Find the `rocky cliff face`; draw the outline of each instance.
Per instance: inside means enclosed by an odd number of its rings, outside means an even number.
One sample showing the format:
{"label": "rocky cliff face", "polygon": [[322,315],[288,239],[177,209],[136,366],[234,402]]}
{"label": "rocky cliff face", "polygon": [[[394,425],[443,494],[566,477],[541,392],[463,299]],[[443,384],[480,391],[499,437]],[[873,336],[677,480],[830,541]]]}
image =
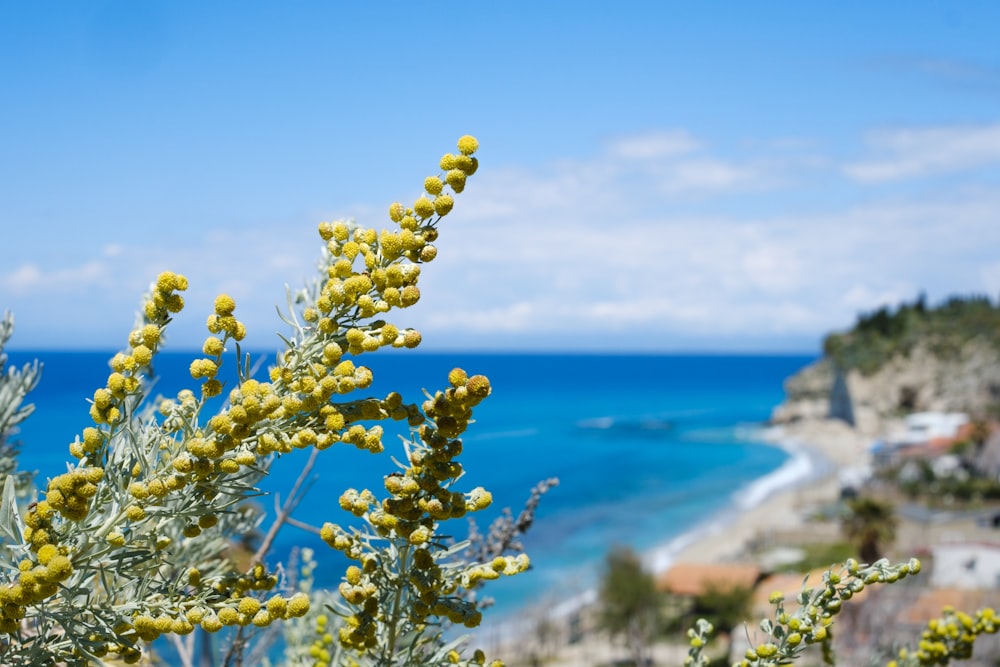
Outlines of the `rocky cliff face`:
{"label": "rocky cliff face", "polygon": [[835,396],[834,388],[837,374],[830,359],[823,359],[803,369],[785,382],[786,401],[773,412],[772,422],[782,424],[812,419],[823,419],[831,416],[831,396],[836,414],[844,415],[844,399],[849,401],[850,414],[858,431],[873,436],[883,434],[904,414],[922,411],[960,411],[976,416],[994,410],[1000,402],[1000,350],[989,342],[977,339],[966,343],[958,351],[943,355],[934,352],[930,344],[917,345],[908,355],[897,355],[884,364],[874,374],[866,376],[854,369],[842,376],[847,396]]}

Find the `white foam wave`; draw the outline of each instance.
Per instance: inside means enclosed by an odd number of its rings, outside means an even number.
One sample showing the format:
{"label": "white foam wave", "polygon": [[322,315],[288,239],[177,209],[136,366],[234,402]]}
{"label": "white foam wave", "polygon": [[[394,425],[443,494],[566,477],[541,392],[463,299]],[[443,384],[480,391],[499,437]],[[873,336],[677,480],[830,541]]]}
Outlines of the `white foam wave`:
{"label": "white foam wave", "polygon": [[724,514],[717,514],[715,519],[703,524],[699,527],[681,534],[664,544],[649,550],[644,556],[644,563],[651,571],[659,573],[668,570],[681,552],[689,546],[708,536],[716,534],[722,531],[729,521]]}
{"label": "white foam wave", "polygon": [[540,431],[536,428],[482,433],[478,433],[470,437],[466,437],[466,440],[476,441],[497,439],[518,438],[531,437],[537,435]]}
{"label": "white foam wave", "polygon": [[811,458],[808,454],[801,451],[792,455],[792,457],[776,470],[756,480],[736,493],[734,499],[738,507],[742,510],[746,510],[758,505],[774,493],[781,490],[795,485],[812,477],[815,467]]}
{"label": "white foam wave", "polygon": [[[787,439],[779,429],[768,429],[747,425],[739,428],[738,437],[779,447],[789,454],[789,458],[776,470],[754,481],[734,492],[731,503],[692,529],[673,538],[667,542],[643,551],[643,562],[652,572],[661,573],[667,571],[676,561],[679,555],[693,544],[723,533],[745,513],[777,492],[799,486],[821,477],[829,471],[832,465],[820,452]],[[554,618],[566,617],[593,602],[597,594],[596,589],[590,588],[559,602],[547,611]],[[607,426],[592,425],[591,428],[610,428],[615,422],[609,417],[596,420]],[[507,630],[511,630],[519,625],[511,619]],[[518,630],[524,632],[523,626]]]}
{"label": "white foam wave", "polygon": [[576,425],[580,428],[606,430],[612,428],[615,423],[615,419],[612,417],[600,417],[578,421]]}

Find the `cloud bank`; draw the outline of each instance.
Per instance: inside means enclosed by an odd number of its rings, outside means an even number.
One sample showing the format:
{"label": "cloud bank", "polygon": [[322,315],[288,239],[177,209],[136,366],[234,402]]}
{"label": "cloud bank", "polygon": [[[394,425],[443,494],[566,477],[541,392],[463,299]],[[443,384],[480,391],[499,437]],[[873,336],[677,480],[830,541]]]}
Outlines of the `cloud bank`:
{"label": "cloud bank", "polygon": [[[1000,267],[994,249],[1000,246],[1000,193],[993,170],[1000,161],[1000,122],[985,125],[884,129],[862,138],[855,155],[839,162],[808,138],[781,137],[724,150],[680,128],[610,138],[585,158],[557,159],[537,167],[490,166],[487,146],[482,168],[443,223],[439,258],[424,271],[421,304],[396,316],[398,323],[423,329],[428,347],[636,350],[817,350],[823,332],[849,325],[857,313],[927,292],[932,301],[956,292],[1000,293]],[[96,313],[132,313],[147,282],[161,269],[188,273],[193,287],[187,297],[196,313],[179,317],[173,334],[180,345],[201,346],[203,319],[216,292],[233,294],[258,346],[274,348],[281,327],[273,309],[285,299],[281,285],[299,286],[314,265],[319,247],[312,218],[295,225],[264,220],[229,229],[211,229],[193,243],[148,247],[117,240],[91,260],[60,267],[38,255],[0,269],[0,289],[13,296],[15,312],[32,311],[32,339],[42,346],[60,345],[55,314],[36,305],[58,303],[64,315],[75,318],[79,340],[96,340],[109,324],[94,319]],[[365,202],[353,205],[363,223],[379,225],[384,205]],[[121,342],[131,321],[120,314]]]}

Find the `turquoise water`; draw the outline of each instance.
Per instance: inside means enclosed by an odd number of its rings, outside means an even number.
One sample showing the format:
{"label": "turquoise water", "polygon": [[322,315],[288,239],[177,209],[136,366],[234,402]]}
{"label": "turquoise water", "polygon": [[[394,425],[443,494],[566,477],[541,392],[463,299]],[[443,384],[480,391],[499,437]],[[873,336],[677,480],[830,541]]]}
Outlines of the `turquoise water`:
{"label": "turquoise water", "polygon": [[[493,492],[497,511],[482,513],[481,528],[505,505],[517,513],[535,482],[555,475],[561,483],[543,499],[534,528],[523,540],[534,567],[523,575],[494,582],[485,592],[497,599],[500,614],[544,597],[564,598],[591,587],[604,552],[613,544],[626,544],[642,551],[667,544],[737,504],[751,504],[777,486],[790,482],[788,453],[754,440],[754,429],[782,399],[782,380],[813,359],[807,356],[664,355],[660,356],[447,354],[381,352],[362,359],[376,373],[371,395],[400,390],[408,401],[421,401],[421,390],[445,387],[448,370],[456,366],[490,376],[494,393],[478,410],[465,439],[463,489],[483,484]],[[62,472],[69,442],[88,423],[86,398],[106,379],[109,354],[64,352],[10,353],[13,365],[38,357],[45,363],[42,384],[31,397],[38,409],[21,429],[22,467],[39,471],[42,478]],[[396,469],[387,455],[376,456],[347,447],[335,447],[322,453],[313,486],[295,518],[311,524],[344,520],[336,501],[343,488],[368,486],[380,491],[382,476]],[[335,584],[343,573],[339,556],[310,533],[286,527],[271,556],[282,560],[294,544],[314,546],[320,563],[319,584]],[[156,391],[169,395],[188,385],[187,367],[194,355],[168,352],[159,356]],[[265,489],[283,494],[290,488],[307,456],[303,451],[276,460]],[[402,454],[391,435],[385,439],[388,453]],[[454,527],[455,537],[464,537],[467,525],[459,520]]]}

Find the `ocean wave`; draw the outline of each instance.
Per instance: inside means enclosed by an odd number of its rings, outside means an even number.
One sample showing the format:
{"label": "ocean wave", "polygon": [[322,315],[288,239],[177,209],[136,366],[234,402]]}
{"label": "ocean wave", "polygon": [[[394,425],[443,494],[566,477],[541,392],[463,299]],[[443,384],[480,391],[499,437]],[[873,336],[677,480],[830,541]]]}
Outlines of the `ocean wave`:
{"label": "ocean wave", "polygon": [[[744,513],[759,505],[775,493],[802,485],[825,474],[831,465],[817,453],[786,441],[755,437],[754,440],[763,440],[786,451],[791,457],[776,470],[753,481],[733,493],[732,504],[716,513],[696,527],[677,536],[664,544],[654,547],[647,552],[645,562],[654,572],[664,572],[674,563],[678,555],[689,546],[706,538],[722,533]],[[758,437],[766,434],[759,428],[754,431]]]}
{"label": "ocean wave", "polygon": [[603,430],[612,428],[615,424],[615,419],[611,417],[599,417],[595,418],[587,419],[576,422],[577,428]]}
{"label": "ocean wave", "polygon": [[668,542],[654,547],[646,552],[643,559],[645,565],[653,572],[660,573],[667,571],[676,560],[679,554],[689,546],[708,536],[722,531],[731,519],[727,518],[724,513],[717,513],[715,518],[675,537]]}
{"label": "ocean wave", "polygon": [[526,429],[481,433],[477,433],[473,435],[466,435],[464,439],[468,441],[477,441],[499,439],[520,438],[536,436],[541,432],[538,428],[528,428]]}
{"label": "ocean wave", "polygon": [[776,470],[754,481],[734,494],[734,499],[740,510],[746,510],[758,505],[771,495],[783,489],[797,485],[815,476],[817,472],[816,462],[807,452],[799,451],[792,453],[791,458]]}
{"label": "ocean wave", "polygon": [[670,420],[655,418],[627,418],[600,417],[576,421],[575,427],[586,430],[603,431],[617,430],[615,431],[652,433],[675,429],[675,422]]}

